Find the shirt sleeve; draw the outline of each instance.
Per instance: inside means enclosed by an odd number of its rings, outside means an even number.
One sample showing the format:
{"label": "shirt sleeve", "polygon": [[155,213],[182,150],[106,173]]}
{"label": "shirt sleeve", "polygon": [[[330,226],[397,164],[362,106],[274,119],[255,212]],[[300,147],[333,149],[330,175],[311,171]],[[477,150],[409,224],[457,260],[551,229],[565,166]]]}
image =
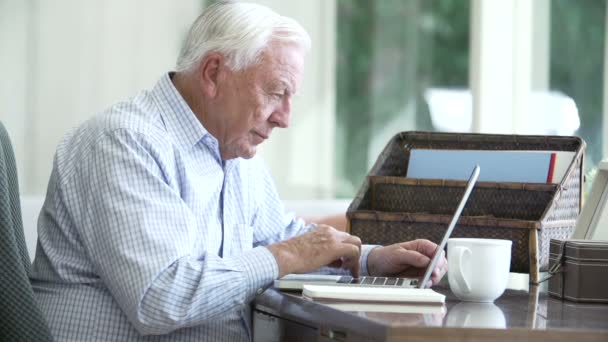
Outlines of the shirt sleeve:
{"label": "shirt sleeve", "polygon": [[227,312],[244,309],[260,289],[269,285],[278,275],[278,267],[272,254],[264,247],[254,248],[235,257],[222,258],[212,251],[196,255],[192,253],[196,225],[195,215],[181,199],[178,185],[172,183],[170,159],[154,147],[166,143],[123,129],[106,134],[98,140],[76,173],[75,180],[65,186],[81,186],[83,196],[76,199],[80,203],[72,203],[74,219],[77,224],[82,243],[101,279],[135,328],[142,334],[165,334],[177,329],[200,324],[207,320],[218,319]]}
{"label": "shirt sleeve", "polygon": [[[370,275],[368,270],[367,263],[368,258],[369,254],[375,247],[380,247],[377,245],[361,245],[360,266],[360,276],[366,276]],[[323,267],[311,273],[318,274],[333,274],[346,275],[350,275],[350,271],[343,269],[328,267]]]}

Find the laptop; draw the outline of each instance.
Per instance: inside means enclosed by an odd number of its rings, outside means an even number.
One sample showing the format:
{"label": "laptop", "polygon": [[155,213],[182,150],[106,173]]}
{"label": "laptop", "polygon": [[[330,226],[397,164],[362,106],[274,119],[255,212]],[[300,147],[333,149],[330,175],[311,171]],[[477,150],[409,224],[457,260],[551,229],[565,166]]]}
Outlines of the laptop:
{"label": "laptop", "polygon": [[426,284],[430,279],[433,271],[439,259],[444,255],[443,251],[468,199],[479,176],[480,170],[480,166],[476,164],[470,176],[459,204],[445,233],[425,271],[424,275],[420,281],[418,279],[387,277],[379,277],[367,276],[356,278],[351,276],[339,275],[297,274],[289,274],[281,278],[274,281],[274,287],[283,290],[302,290],[305,285],[321,285],[344,286],[367,287],[394,288],[417,288],[424,289]]}

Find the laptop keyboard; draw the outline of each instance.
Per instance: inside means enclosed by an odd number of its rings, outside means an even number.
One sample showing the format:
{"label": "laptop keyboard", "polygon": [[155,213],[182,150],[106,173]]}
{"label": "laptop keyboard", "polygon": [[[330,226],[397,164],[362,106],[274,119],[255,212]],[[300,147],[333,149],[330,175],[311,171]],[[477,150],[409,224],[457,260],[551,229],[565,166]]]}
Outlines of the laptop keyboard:
{"label": "laptop keyboard", "polygon": [[418,287],[418,280],[416,279],[399,278],[393,277],[377,277],[367,276],[356,278],[349,276],[343,276],[338,280],[337,284],[352,285],[372,286],[383,287]]}

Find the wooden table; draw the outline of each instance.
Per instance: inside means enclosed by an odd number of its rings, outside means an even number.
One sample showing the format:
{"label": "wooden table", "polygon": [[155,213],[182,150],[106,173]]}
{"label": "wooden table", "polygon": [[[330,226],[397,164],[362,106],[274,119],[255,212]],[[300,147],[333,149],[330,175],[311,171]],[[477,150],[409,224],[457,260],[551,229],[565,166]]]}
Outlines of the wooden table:
{"label": "wooden table", "polygon": [[608,304],[583,304],[559,300],[548,296],[544,288],[533,286],[518,290],[509,289],[493,304],[469,303],[459,301],[444,284],[434,289],[446,295],[446,304],[442,307],[415,307],[407,306],[382,308],[383,310],[400,312],[380,312],[357,308],[346,311],[334,308],[329,305],[306,300],[297,293],[286,293],[271,288],[256,298],[253,304],[253,321],[254,341],[429,341],[525,341],[608,341]]}

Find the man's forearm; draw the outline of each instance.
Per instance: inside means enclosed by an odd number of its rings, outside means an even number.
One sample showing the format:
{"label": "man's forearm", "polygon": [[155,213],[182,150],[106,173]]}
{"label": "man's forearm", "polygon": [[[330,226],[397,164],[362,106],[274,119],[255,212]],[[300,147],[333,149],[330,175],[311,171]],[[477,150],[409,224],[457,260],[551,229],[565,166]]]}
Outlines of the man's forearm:
{"label": "man's forearm", "polygon": [[146,335],[151,334],[164,334],[179,328],[211,320],[249,304],[250,300],[257,294],[259,289],[267,287],[279,275],[272,256],[265,247],[260,247],[249,251],[236,258],[225,259],[212,257],[203,261],[184,258],[177,261],[162,272],[146,291],[138,306],[130,314],[132,322],[139,332]]}

